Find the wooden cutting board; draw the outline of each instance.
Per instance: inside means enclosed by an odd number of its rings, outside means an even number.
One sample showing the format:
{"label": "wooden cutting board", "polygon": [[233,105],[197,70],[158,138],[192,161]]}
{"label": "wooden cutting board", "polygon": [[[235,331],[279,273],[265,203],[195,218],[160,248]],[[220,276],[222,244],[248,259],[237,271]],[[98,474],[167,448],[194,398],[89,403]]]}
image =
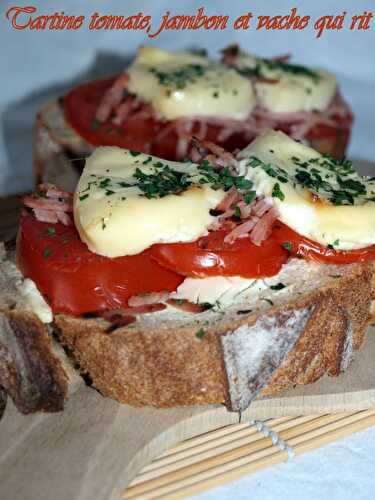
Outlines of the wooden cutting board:
{"label": "wooden cutting board", "polygon": [[[129,483],[143,467],[165,450],[186,439],[238,421],[238,414],[228,412],[223,406],[215,406],[173,409],[169,410],[136,409],[102,397],[97,391],[86,386],[77,378],[73,393],[67,403],[65,411],[60,414],[41,414],[26,416],[20,415],[10,403],[0,423],[0,498],[16,500],[93,500],[118,500]],[[242,416],[243,421],[254,419],[264,420],[270,417],[313,415],[360,410],[375,406],[375,329],[370,329],[363,347],[346,373],[337,378],[326,377],[312,385],[298,388],[275,397],[256,400]]]}
{"label": "wooden cutting board", "polygon": [[[223,406],[214,406],[160,410],[148,408],[136,409],[102,397],[98,392],[84,385],[78,376],[74,382],[71,396],[67,403],[65,411],[59,414],[39,414],[26,416],[19,414],[10,401],[0,423],[0,498],[16,500],[109,500],[121,498],[126,488],[143,467],[172,446],[194,436],[238,422],[238,415],[227,411]],[[346,373],[337,378],[326,377],[312,385],[298,388],[275,397],[256,400],[242,416],[242,421],[250,420],[359,411],[375,406],[375,329],[370,328],[365,343]],[[0,239],[7,239],[13,236],[20,204],[16,198],[0,200]],[[371,173],[371,168],[367,163],[364,173]]]}

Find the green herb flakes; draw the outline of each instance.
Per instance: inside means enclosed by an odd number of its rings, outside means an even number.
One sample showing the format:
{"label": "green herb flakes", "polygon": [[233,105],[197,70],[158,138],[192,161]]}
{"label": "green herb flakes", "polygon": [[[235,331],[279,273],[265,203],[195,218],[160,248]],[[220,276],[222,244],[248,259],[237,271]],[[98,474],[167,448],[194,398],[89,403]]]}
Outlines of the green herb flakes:
{"label": "green herb flakes", "polygon": [[101,125],[100,121],[96,120],[98,119],[93,119],[91,122],[90,126],[91,130],[97,130]]}
{"label": "green herb flakes", "polygon": [[281,246],[285,249],[290,252],[292,251],[292,243],[290,242],[283,242]]}
{"label": "green herb flakes", "polygon": [[280,282],[281,283],[279,283],[275,285],[271,285],[270,288],[270,289],[278,291],[279,290],[286,288],[286,285]]}
{"label": "green herb flakes", "polygon": [[45,234],[48,236],[52,237],[56,235],[56,229],[53,227],[47,227],[45,230]]}
{"label": "green herb flakes", "polygon": [[260,300],[262,300],[266,302],[271,306],[275,305],[274,304],[273,301],[267,298],[260,298]]}
{"label": "green herb flakes", "polygon": [[250,309],[245,309],[243,310],[238,310],[237,313],[238,314],[240,315],[247,314],[251,313],[253,311]]}
{"label": "green herb flakes", "polygon": [[251,191],[247,193],[243,197],[245,204],[249,205],[253,202],[256,197],[256,193],[255,191]]}
{"label": "green herb flakes", "polygon": [[198,339],[202,339],[205,335],[206,334],[205,330],[201,328],[201,329],[198,330],[195,335]]}
{"label": "green herb flakes", "polygon": [[159,84],[175,88],[179,90],[185,88],[187,84],[195,81],[200,78],[205,74],[207,67],[199,64],[188,64],[180,68],[169,71],[162,71],[155,67],[150,69],[150,72],[159,80]]}
{"label": "green herb flakes", "polygon": [[284,201],[285,197],[284,193],[281,191],[279,183],[276,183],[273,188],[272,194],[272,198],[273,197],[280,199],[282,201]]}

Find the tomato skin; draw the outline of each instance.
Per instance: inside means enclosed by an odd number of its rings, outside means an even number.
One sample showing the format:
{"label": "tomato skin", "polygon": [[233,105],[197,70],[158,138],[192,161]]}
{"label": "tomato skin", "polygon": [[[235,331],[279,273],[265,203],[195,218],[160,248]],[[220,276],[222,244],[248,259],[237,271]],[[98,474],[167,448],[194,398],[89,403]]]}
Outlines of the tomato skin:
{"label": "tomato skin", "polygon": [[284,249],[271,237],[258,247],[250,242],[249,238],[239,238],[231,245],[224,244],[224,238],[227,233],[223,231],[214,231],[197,241],[189,243],[161,244],[153,245],[149,251],[151,256],[161,265],[169,269],[173,269],[180,274],[191,277],[228,276],[241,276],[245,278],[256,278],[276,275],[288,258],[288,252]]}
{"label": "tomato skin", "polygon": [[111,86],[114,82],[117,76],[108,77],[108,78],[92,81],[76,87],[67,94],[64,99],[64,106],[65,116],[70,125],[75,129],[78,134],[91,144],[95,146],[116,146],[129,149],[140,150],[144,148],[145,143],[152,142],[158,127],[155,120],[149,119],[132,118],[122,125],[116,125],[109,121],[102,124],[97,123],[95,118],[98,107],[105,93]]}
{"label": "tomato skin", "polygon": [[361,262],[366,262],[375,260],[375,245],[369,246],[361,249],[346,251],[340,251],[326,247],[305,237],[300,235],[284,224],[278,221],[274,227],[272,235],[280,245],[287,243],[291,245],[290,253],[300,257],[322,263],[333,264],[347,264]]}
{"label": "tomato skin", "polygon": [[[80,238],[74,226],[68,227],[58,224],[50,224],[38,221],[31,215],[26,215],[21,218],[17,241],[17,265],[24,276],[32,279],[45,297],[55,313],[64,313],[79,315],[89,312],[126,307],[130,296],[142,293],[155,291],[175,291],[184,278],[160,266],[145,252],[135,256],[121,257],[112,259],[90,252]],[[56,233],[50,235],[51,227]]]}

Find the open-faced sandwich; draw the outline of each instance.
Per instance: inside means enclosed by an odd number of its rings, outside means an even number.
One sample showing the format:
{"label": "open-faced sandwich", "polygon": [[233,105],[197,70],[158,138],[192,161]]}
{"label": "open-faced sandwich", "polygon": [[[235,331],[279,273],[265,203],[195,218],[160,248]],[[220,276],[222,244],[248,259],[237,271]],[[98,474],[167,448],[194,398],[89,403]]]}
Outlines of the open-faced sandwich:
{"label": "open-faced sandwich", "polygon": [[256,137],[274,129],[280,130],[323,153],[339,158],[343,156],[348,142],[352,120],[351,111],[340,95],[335,77],[331,73],[290,63],[287,58],[263,59],[251,56],[232,46],[225,50],[222,62],[216,62],[204,55],[188,52],[175,53],[153,47],[141,47],[136,58],[124,73],[78,86],[61,99],[47,104],[40,112],[37,119],[34,148],[35,169],[38,182],[57,182],[66,189],[73,189],[83,168],[77,159],[87,156],[97,146],[112,145],[134,150],[172,160],[182,160],[192,152],[192,137],[213,142],[231,152],[243,148]]}
{"label": "open-faced sandwich", "polygon": [[[295,385],[311,383],[325,374],[337,375],[346,368],[363,340],[374,295],[375,223],[375,179],[360,177],[349,161],[327,157],[279,132],[271,131],[234,155],[211,143],[195,141],[195,162],[172,162],[147,154],[114,147],[99,147],[87,160],[74,195],[45,184],[35,194],[25,197],[17,242],[16,266],[3,256],[1,264],[0,316],[4,332],[0,338],[0,366],[14,374],[1,382],[21,408],[31,380],[43,378],[44,394],[37,381],[29,408],[59,409],[66,394],[66,384],[59,361],[49,348],[47,324],[83,372],[103,394],[132,405],[164,407],[225,402],[231,410],[243,410],[258,394],[269,395]],[[24,388],[21,397],[14,386]]]}

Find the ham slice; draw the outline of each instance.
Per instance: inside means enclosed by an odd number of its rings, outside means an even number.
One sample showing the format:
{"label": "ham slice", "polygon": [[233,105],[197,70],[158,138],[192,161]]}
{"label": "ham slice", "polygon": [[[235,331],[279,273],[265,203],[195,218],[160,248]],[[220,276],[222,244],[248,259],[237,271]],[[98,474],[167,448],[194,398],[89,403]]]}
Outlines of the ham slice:
{"label": "ham slice", "polygon": [[67,226],[72,224],[72,220],[68,213],[73,212],[73,203],[72,194],[61,190],[51,184],[45,183],[38,186],[38,193],[25,196],[21,199],[26,207],[31,208],[37,220],[50,223],[56,223],[60,222]]}
{"label": "ham slice", "polygon": [[255,245],[260,246],[263,241],[267,239],[270,235],[272,231],[272,227],[278,216],[278,213],[275,207],[272,207],[267,213],[263,215],[263,217],[259,219],[250,233],[250,239]]}
{"label": "ham slice", "polygon": [[119,106],[122,101],[124,96],[124,92],[129,79],[128,75],[125,73],[120,75],[109,89],[105,94],[98,108],[96,115],[96,119],[101,123],[107,121],[112,111]]}

